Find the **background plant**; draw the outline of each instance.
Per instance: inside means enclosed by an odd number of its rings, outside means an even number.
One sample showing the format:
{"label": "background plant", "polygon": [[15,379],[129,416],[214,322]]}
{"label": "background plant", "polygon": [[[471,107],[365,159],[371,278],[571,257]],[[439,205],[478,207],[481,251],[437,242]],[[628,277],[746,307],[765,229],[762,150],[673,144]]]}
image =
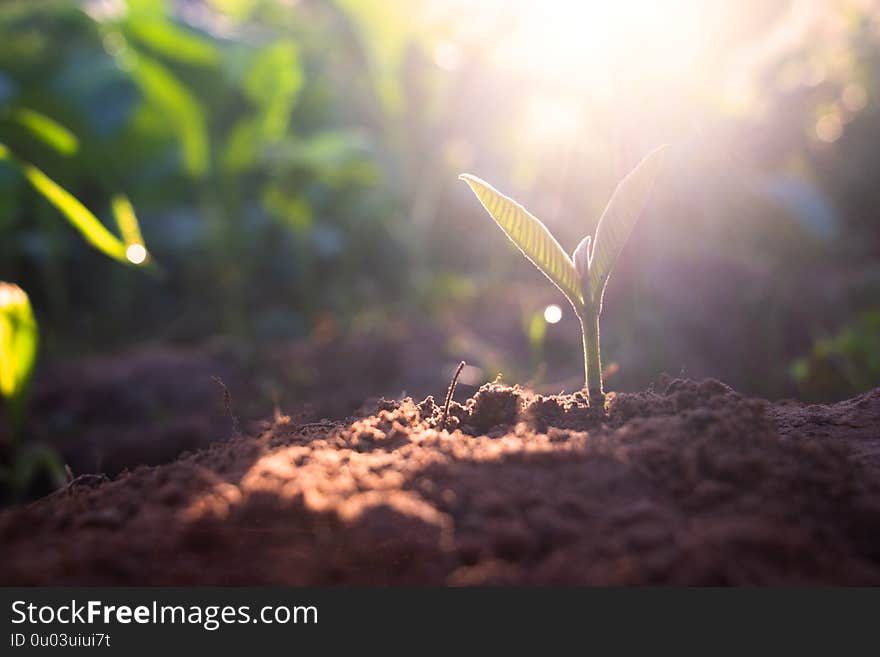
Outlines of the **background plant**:
{"label": "background plant", "polygon": [[[605,347],[619,371],[613,385],[622,390],[646,387],[657,371],[719,377],[751,394],[806,395],[792,374],[792,362],[875,306],[880,283],[873,172],[878,167],[878,35],[876,2],[674,2],[659,37],[649,30],[656,2],[624,17],[613,3],[546,3],[460,2],[221,0],[9,0],[0,7],[0,104],[4,144],[75,197],[108,227],[114,224],[112,200],[123,191],[136,209],[145,239],[166,277],[149,277],[95,255],[17,170],[0,166],[0,279],[16,281],[28,291],[42,328],[45,363],[154,340],[190,345],[220,334],[253,343],[308,338],[318,332],[387,332],[389,325],[424,322],[449,335],[450,364],[464,358],[484,376],[548,372],[537,384],[553,390],[580,385],[580,365],[571,362],[577,318],[566,309],[559,324],[545,324],[539,357],[529,347],[534,321],[555,298],[513,256],[482,261],[494,229],[474,221],[478,214],[451,174],[474,169],[529,205],[563,243],[575,244],[588,227],[566,218],[597,217],[615,184],[653,144],[670,142],[668,184],[656,196],[605,294]],[[78,154],[68,157],[8,119],[24,108],[50,118],[77,136]],[[558,38],[575,24],[595,38]],[[529,27],[545,28],[548,46]]]}
{"label": "background plant", "polygon": [[[20,496],[36,476],[45,473],[56,487],[64,480],[65,474],[59,457],[53,448],[33,441],[24,441],[27,410],[32,377],[38,349],[38,329],[28,296],[24,290],[17,285],[0,281],[0,393],[8,426],[9,443],[0,447],[0,485],[0,492]],[[129,265],[149,265],[149,257],[133,207],[124,195],[118,194],[111,200],[112,211],[121,236],[117,237],[87,208],[74,196],[33,164],[18,157],[4,143],[0,142],[0,162],[11,166],[47,203],[55,208],[82,237],[92,247],[113,259]],[[29,108],[13,107],[7,110],[4,127],[17,126],[64,157],[69,157],[78,153],[79,141],[75,135],[51,118]],[[14,130],[9,137],[16,139]]]}
{"label": "background plant", "polygon": [[0,282],[0,396],[8,406],[7,416],[12,428],[11,435],[16,437],[22,428],[30,384],[37,353],[38,339],[37,325],[26,293],[18,286],[10,283]]}

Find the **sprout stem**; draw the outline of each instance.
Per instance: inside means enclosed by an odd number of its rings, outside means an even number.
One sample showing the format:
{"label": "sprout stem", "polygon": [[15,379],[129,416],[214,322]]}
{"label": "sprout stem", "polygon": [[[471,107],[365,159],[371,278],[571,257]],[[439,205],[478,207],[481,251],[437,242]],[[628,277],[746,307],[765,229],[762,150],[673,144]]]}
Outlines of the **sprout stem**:
{"label": "sprout stem", "polygon": [[450,407],[458,380],[461,373],[466,364],[466,361],[461,361],[456,369],[447,391],[442,417],[441,416],[440,429],[445,428],[448,416],[448,412]]}
{"label": "sprout stem", "polygon": [[605,398],[603,386],[600,352],[599,323],[598,312],[588,304],[580,318],[583,340],[585,376],[585,385],[587,389],[591,405],[603,409]]}

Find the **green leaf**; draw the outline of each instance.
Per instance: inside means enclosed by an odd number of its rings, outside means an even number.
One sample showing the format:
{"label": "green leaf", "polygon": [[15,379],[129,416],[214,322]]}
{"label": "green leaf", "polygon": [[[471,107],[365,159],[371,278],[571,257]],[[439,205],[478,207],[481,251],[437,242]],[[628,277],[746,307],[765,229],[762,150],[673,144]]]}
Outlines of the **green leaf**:
{"label": "green leaf", "polygon": [[268,138],[278,138],[284,134],[290,114],[304,83],[304,76],[297,44],[291,41],[279,41],[260,50],[253,60],[243,80],[243,91],[253,103],[262,108],[262,118],[264,135]]}
{"label": "green leaf", "polygon": [[281,41],[257,51],[250,60],[242,81],[242,89],[247,97],[256,106],[256,111],[241,119],[235,124],[227,139],[221,161],[228,172],[239,173],[257,165],[260,157],[269,145],[279,142],[287,133],[291,114],[304,83],[304,76],[297,44],[291,41]]}
{"label": "green leaf", "polygon": [[559,244],[544,224],[512,199],[502,194],[486,182],[475,176],[463,173],[459,178],[467,183],[485,208],[500,227],[529,260],[563,292],[577,312],[581,311],[584,301],[579,282],[579,278],[572,260]]}
{"label": "green leaf", "polygon": [[198,177],[203,176],[207,171],[210,161],[207,123],[204,110],[190,90],[161,63],[139,53],[134,68],[134,76],[147,101],[160,112],[165,120],[176,135],[181,147],[183,163],[188,172]]}
{"label": "green leaf", "polygon": [[[16,167],[34,188],[39,193],[60,212],[83,237],[90,244],[103,253],[121,262],[139,265],[147,261],[147,253],[144,247],[137,218],[129,201],[125,196],[117,195],[112,202],[113,211],[125,242],[121,241],[106,228],[95,215],[70,193],[52,180],[38,168],[17,158],[4,144],[0,143],[0,160],[7,161]],[[130,251],[132,246],[141,247],[134,252]]]}
{"label": "green leaf", "polygon": [[665,147],[660,147],[649,154],[618,184],[598,224],[589,261],[589,292],[594,304],[601,310],[602,297],[612,268],[631,232],[645,205],[663,161]]}
{"label": "green leaf", "polygon": [[162,16],[153,16],[146,13],[142,16],[134,15],[126,24],[127,33],[154,52],[168,58],[198,66],[214,66],[220,61],[219,52],[212,42],[198,34],[174,24]]}
{"label": "green leaf", "polygon": [[19,108],[12,113],[12,120],[28,130],[31,134],[51,147],[61,154],[67,156],[73,155],[78,149],[79,143],[77,137],[66,128],[52,119],[36,111],[26,108]]}
{"label": "green leaf", "polygon": [[137,245],[144,245],[144,241],[140,229],[138,220],[133,207],[129,199],[124,194],[118,194],[113,197],[111,204],[112,210],[118,227],[123,240],[126,246]]}
{"label": "green leaf", "polygon": [[17,285],[0,281],[0,395],[14,404],[25,396],[31,376],[36,357],[38,342],[38,330],[27,294]]}
{"label": "green leaf", "polygon": [[128,262],[126,256],[126,246],[117,238],[75,197],[52,180],[36,167],[30,164],[21,162],[19,166],[24,175],[34,188],[59,210],[90,244],[110,257],[123,262]]}

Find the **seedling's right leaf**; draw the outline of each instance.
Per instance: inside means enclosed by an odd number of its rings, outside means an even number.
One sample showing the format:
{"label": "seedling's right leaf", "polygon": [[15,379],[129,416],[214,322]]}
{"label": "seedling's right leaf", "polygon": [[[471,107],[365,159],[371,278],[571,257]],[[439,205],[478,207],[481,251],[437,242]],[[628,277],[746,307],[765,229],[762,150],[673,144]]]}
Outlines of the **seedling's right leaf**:
{"label": "seedling's right leaf", "polygon": [[612,267],[628,238],[646,202],[662,163],[665,147],[660,147],[649,154],[618,184],[598,224],[589,263],[590,293],[594,304],[601,308],[601,301]]}
{"label": "seedling's right leaf", "polygon": [[16,405],[24,396],[30,380],[37,351],[38,335],[37,326],[27,294],[17,285],[0,281],[0,396],[8,400],[11,405]]}
{"label": "seedling's right leaf", "polygon": [[560,289],[570,301],[576,311],[580,312],[584,302],[579,283],[579,277],[572,261],[543,223],[512,199],[502,194],[483,180],[470,174],[463,174],[458,177],[467,183],[491,216],[528,259]]}

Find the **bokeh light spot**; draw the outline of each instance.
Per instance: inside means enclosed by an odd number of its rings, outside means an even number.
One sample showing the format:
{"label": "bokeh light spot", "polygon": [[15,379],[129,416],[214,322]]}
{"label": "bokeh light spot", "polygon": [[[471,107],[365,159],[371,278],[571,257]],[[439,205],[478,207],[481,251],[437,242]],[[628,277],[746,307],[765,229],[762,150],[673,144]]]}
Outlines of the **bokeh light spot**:
{"label": "bokeh light spot", "polygon": [[135,243],[128,246],[126,250],[126,257],[132,264],[139,265],[144,263],[147,257],[147,251],[143,245]]}
{"label": "bokeh light spot", "polygon": [[842,96],[842,100],[845,107],[850,111],[857,112],[865,108],[867,104],[867,94],[865,88],[861,85],[857,83],[849,83],[844,89]]}
{"label": "bokeh light spot", "polygon": [[546,307],[544,311],[544,318],[547,323],[554,324],[558,323],[562,317],[562,309],[558,305],[552,304]]}
{"label": "bokeh light spot", "polygon": [[842,135],[843,128],[842,122],[837,113],[829,113],[824,115],[817,121],[815,130],[818,138],[823,141],[829,143],[833,143]]}

